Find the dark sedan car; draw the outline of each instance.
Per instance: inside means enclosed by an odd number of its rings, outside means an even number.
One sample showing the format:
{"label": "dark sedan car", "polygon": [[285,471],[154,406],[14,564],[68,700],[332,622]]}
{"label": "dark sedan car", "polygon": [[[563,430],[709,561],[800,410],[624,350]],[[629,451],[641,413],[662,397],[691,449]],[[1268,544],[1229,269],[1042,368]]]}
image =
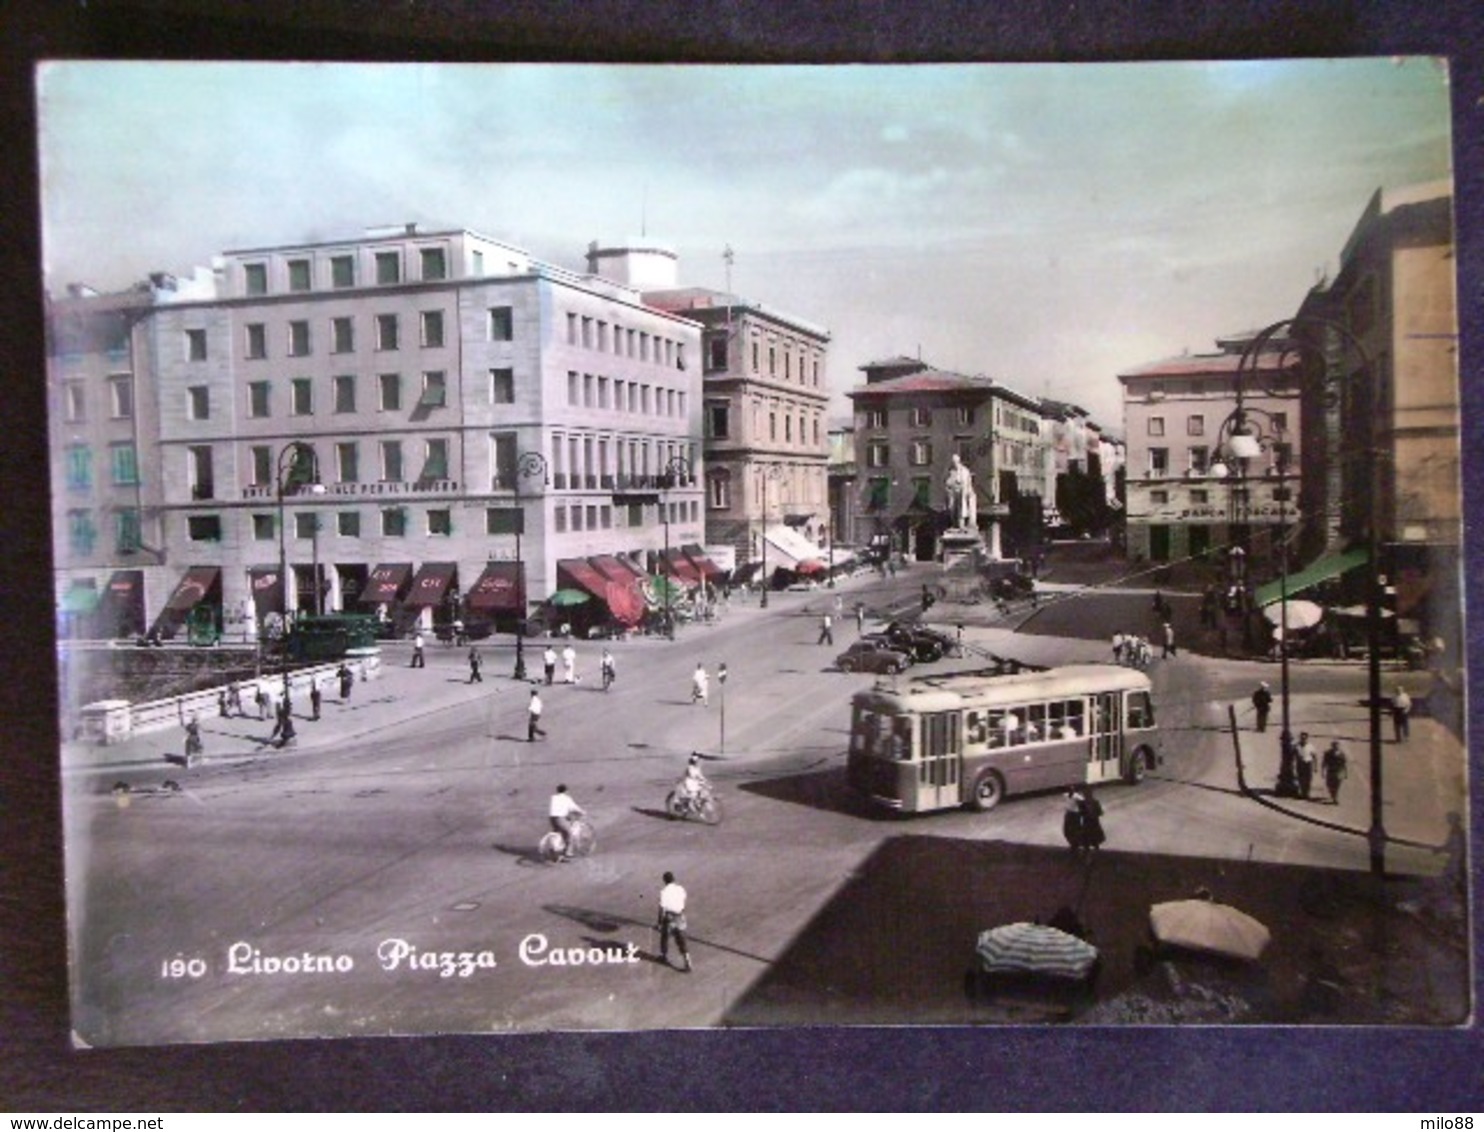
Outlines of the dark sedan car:
{"label": "dark sedan car", "polygon": [[955,642],[953,638],[931,629],[903,622],[892,621],[879,633],[890,642],[893,647],[909,653],[918,662],[931,662],[942,658],[954,648]]}
{"label": "dark sedan car", "polygon": [[894,674],[904,670],[913,662],[911,656],[893,647],[885,640],[864,638],[853,643],[836,658],[836,665],[843,672],[863,671]]}

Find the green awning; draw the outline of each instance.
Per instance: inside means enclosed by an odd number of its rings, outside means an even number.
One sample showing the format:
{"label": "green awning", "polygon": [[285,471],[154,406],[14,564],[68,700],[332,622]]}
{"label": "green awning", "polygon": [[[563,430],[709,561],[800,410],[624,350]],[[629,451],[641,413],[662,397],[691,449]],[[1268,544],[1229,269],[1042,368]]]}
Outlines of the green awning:
{"label": "green awning", "polygon": [[[1288,575],[1286,582],[1286,593],[1290,598],[1318,584],[1344,574],[1368,562],[1368,551],[1361,549],[1323,557],[1301,570]],[[1284,591],[1284,580],[1278,579],[1263,585],[1256,590],[1255,599],[1257,606],[1263,607],[1281,601]]]}
{"label": "green awning", "polygon": [[83,613],[92,612],[97,606],[102,593],[93,586],[75,584],[64,595],[61,604],[61,611],[67,613]]}

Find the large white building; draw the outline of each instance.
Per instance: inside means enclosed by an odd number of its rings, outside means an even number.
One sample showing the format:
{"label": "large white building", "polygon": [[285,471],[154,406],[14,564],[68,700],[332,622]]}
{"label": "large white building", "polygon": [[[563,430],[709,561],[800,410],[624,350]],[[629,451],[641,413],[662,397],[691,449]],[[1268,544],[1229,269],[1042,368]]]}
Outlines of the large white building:
{"label": "large white building", "polygon": [[[199,605],[215,611],[226,629],[278,608],[369,609],[379,605],[428,620],[434,608],[511,615],[559,587],[590,579],[589,559],[624,559],[642,569],[663,569],[661,551],[703,539],[699,325],[645,304],[633,287],[539,263],[523,251],[468,230],[422,231],[409,224],[348,240],[236,250],[217,258],[212,288],[161,293],[135,307],[126,333],[101,364],[74,351],[51,353],[55,419],[66,421],[66,397],[104,398],[104,383],[128,374],[151,438],[137,523],[151,549],[125,564],[140,569],[145,617],[170,627]],[[81,558],[60,538],[58,558],[64,589],[104,578],[118,563],[96,553]],[[84,510],[85,499],[59,485],[68,512]],[[280,554],[289,568],[287,595],[277,588]],[[57,445],[114,443],[101,435]],[[679,457],[693,475],[667,476]]]}

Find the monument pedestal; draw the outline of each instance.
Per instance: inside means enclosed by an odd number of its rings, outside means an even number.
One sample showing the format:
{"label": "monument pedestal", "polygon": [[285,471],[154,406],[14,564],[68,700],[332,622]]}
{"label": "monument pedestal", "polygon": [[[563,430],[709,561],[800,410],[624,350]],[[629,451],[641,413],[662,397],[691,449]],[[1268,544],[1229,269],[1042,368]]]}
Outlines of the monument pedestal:
{"label": "monument pedestal", "polygon": [[975,565],[984,552],[984,544],[979,531],[955,526],[944,531],[940,539],[943,567],[948,570],[965,561]]}

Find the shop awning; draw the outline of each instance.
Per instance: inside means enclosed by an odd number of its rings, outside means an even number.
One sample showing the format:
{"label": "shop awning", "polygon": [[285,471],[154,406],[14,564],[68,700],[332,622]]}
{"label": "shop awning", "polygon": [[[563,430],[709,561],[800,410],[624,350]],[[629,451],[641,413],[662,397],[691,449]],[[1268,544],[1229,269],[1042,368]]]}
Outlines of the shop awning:
{"label": "shop awning", "polygon": [[635,584],[641,575],[639,571],[625,560],[615,556],[605,555],[591,557],[587,561],[610,581],[626,584]]}
{"label": "shop awning", "polygon": [[398,563],[394,564],[380,564],[373,570],[361,595],[361,602],[376,604],[395,602],[411,574],[412,568],[411,563]]}
{"label": "shop awning", "polygon": [[419,569],[404,601],[404,605],[416,607],[437,605],[442,601],[457,573],[456,563],[424,563]]}
{"label": "shop awning", "polygon": [[524,606],[520,573],[520,565],[514,562],[492,562],[487,565],[466,596],[466,608],[472,612],[520,612]]}
{"label": "shop awning", "polygon": [[698,544],[687,544],[682,547],[682,551],[688,559],[695,567],[705,581],[709,582],[725,573],[705,553]]}
{"label": "shop awning", "polygon": [[585,559],[562,559],[557,562],[557,580],[559,588],[578,588],[601,600],[606,602],[609,580]]}
{"label": "shop awning", "polygon": [[826,572],[826,565],[821,561],[817,559],[806,559],[798,562],[795,568],[796,572],[802,575],[809,575],[822,573]]}
{"label": "shop awning", "polygon": [[183,613],[188,611],[205,598],[207,594],[218,581],[220,570],[215,567],[190,567],[163,608],[168,612]]}
{"label": "shop awning", "polygon": [[256,615],[260,618],[271,612],[282,612],[284,608],[283,591],[280,574],[277,566],[250,567],[249,574],[252,601]]}
{"label": "shop awning", "polygon": [[91,583],[74,582],[62,598],[60,604],[60,611],[66,613],[90,613],[97,607],[102,593]]}
{"label": "shop awning", "polygon": [[679,549],[673,549],[668,552],[668,557],[662,557],[666,572],[689,584],[699,584],[704,580],[701,573]]}
{"label": "shop awning", "polygon": [[1264,584],[1255,591],[1255,604],[1261,607],[1280,601],[1285,590],[1290,598],[1314,586],[1349,572],[1367,563],[1369,559],[1368,552],[1362,549],[1324,557],[1299,571],[1289,574],[1285,582],[1281,579]]}
{"label": "shop awning", "polygon": [[765,529],[764,536],[768,544],[768,562],[770,569],[780,567],[790,570],[797,570],[800,562],[818,559],[820,548],[804,535],[790,527],[774,525]]}

